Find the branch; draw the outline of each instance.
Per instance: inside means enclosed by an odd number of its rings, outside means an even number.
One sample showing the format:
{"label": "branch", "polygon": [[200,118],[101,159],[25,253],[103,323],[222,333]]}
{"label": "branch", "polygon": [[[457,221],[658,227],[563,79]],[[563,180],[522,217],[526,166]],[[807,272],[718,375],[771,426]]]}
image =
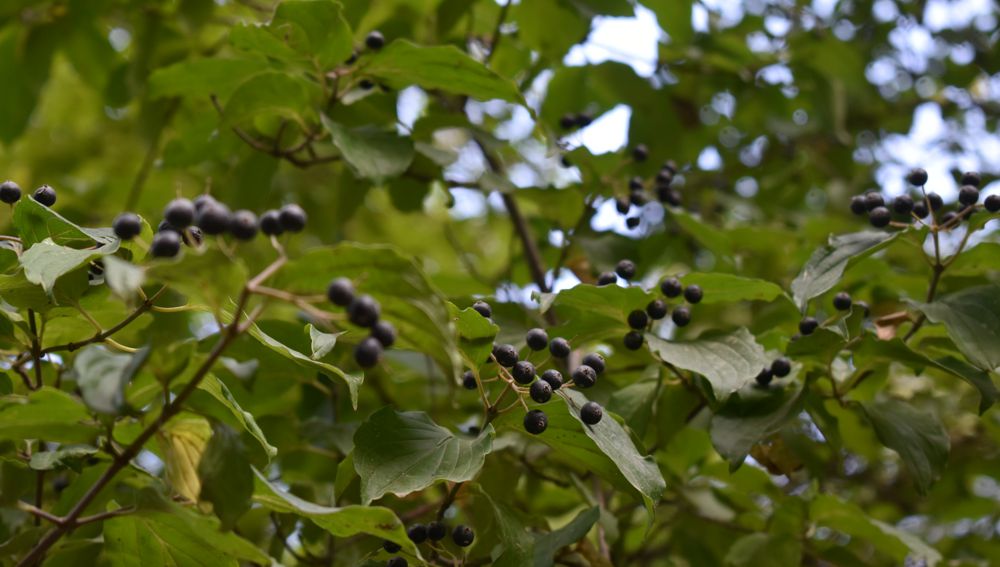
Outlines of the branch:
{"label": "branch", "polygon": [[35,384],[34,389],[38,389],[42,387],[43,381],[41,362],[42,353],[40,345],[40,340],[36,323],[35,311],[29,308],[28,312],[30,333],[32,334],[31,343],[31,355],[33,362],[33,366],[35,377]]}
{"label": "branch", "polygon": [[98,333],[87,339],[66,344],[50,346],[40,351],[41,356],[42,355],[58,351],[74,351],[93,343],[103,342],[130,324],[141,315],[152,308],[154,302],[166,291],[166,286],[164,286],[144,301],[131,313],[118,323],[107,330]]}

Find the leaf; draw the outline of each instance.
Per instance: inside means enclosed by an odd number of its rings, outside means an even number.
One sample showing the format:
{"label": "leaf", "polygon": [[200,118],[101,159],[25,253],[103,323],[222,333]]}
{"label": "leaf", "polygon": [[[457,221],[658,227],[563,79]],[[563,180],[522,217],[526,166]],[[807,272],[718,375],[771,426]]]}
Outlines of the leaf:
{"label": "leaf", "polygon": [[710,426],[712,442],[719,454],[729,461],[730,470],[736,470],[742,463],[754,445],[776,433],[790,420],[794,418],[803,410],[805,389],[797,382],[791,382],[788,387],[773,387],[762,389],[751,386],[730,397],[724,405],[713,415]]}
{"label": "leaf", "polygon": [[902,232],[887,233],[870,231],[830,236],[828,244],[817,249],[792,283],[791,288],[796,305],[804,312],[809,301],[831,289],[838,283],[844,272],[850,265],[884,248],[893,242]]}
{"label": "leaf", "polygon": [[501,77],[454,46],[434,46],[424,47],[405,40],[396,40],[361,65],[358,71],[380,79],[396,90],[415,85],[428,89],[464,95],[480,100],[500,99],[519,104],[526,104],[513,81]]}
{"label": "leaf", "polygon": [[757,374],[770,363],[763,349],[747,329],[742,328],[729,333],[709,332],[693,341],[667,341],[649,334],[646,337],[650,350],[659,360],[702,375],[710,382],[717,399],[724,400],[732,393],[753,382]]}
{"label": "leaf", "polygon": [[31,198],[25,197],[15,204],[13,216],[13,225],[26,249],[44,240],[51,239],[53,243],[63,246],[88,247],[98,244],[108,245],[119,241],[110,229],[90,229],[81,227],[66,219],[52,209],[41,204]]}
{"label": "leaf", "polygon": [[139,267],[114,255],[108,255],[103,258],[104,272],[104,280],[116,295],[124,300],[129,301],[137,296],[145,280],[145,271]]}
{"label": "leaf", "polygon": [[83,398],[88,407],[100,413],[115,415],[121,414],[126,405],[124,392],[126,387],[145,362],[149,354],[149,348],[145,347],[132,354],[112,353],[104,345],[93,345],[82,350],[74,360],[73,369]]}
{"label": "leaf", "polygon": [[308,329],[311,342],[311,348],[312,352],[311,357],[314,360],[319,360],[326,356],[336,346],[337,338],[347,331],[336,333],[325,333],[318,330],[310,324],[305,327]]}
{"label": "leaf", "polygon": [[488,318],[484,317],[472,307],[460,310],[452,303],[447,304],[458,331],[460,347],[467,366],[476,368],[486,361],[491,353],[494,340],[500,328]]}
{"label": "leaf", "polygon": [[408,169],[414,157],[414,148],[409,138],[400,136],[394,132],[386,131],[370,126],[359,128],[349,129],[329,119],[324,114],[320,119],[331,136],[334,144],[358,176],[379,181],[398,176]]}
{"label": "leaf", "polygon": [[732,545],[726,555],[725,562],[726,567],[782,567],[801,564],[803,543],[790,535],[761,533],[754,533],[737,539]]}
{"label": "leaf", "polygon": [[826,494],[818,494],[810,504],[809,513],[811,520],[817,524],[837,530],[867,543],[894,559],[897,564],[902,564],[908,560],[922,560],[926,562],[927,567],[933,567],[943,559],[940,552],[925,543],[911,533],[904,531],[879,520],[870,517],[855,504],[843,501],[837,496]]}
{"label": "leaf", "polygon": [[240,517],[250,509],[254,486],[253,473],[242,442],[238,434],[226,425],[214,421],[212,425],[213,433],[198,464],[198,475],[201,485],[200,500],[211,502],[214,514],[220,519],[223,530],[229,530],[233,528]]}
{"label": "leaf", "polygon": [[1000,370],[1000,285],[992,284],[968,288],[940,298],[930,303],[913,303],[932,323],[943,323],[959,350],[976,366],[985,370]]}
{"label": "leaf", "polygon": [[931,414],[919,411],[907,403],[893,400],[878,402],[866,402],[861,405],[873,426],[878,439],[887,447],[898,453],[914,481],[919,493],[925,494],[942,473],[947,460],[950,447],[950,440],[947,432],[938,420]]}
{"label": "leaf", "polygon": [[401,546],[407,554],[419,556],[419,551],[407,535],[402,523],[393,511],[384,507],[355,505],[336,508],[318,505],[304,500],[273,485],[258,471],[254,469],[255,483],[253,499],[257,503],[274,512],[294,514],[307,519],[336,537],[346,538],[359,534],[366,534],[385,540],[393,541]]}
{"label": "leaf", "polygon": [[171,97],[179,96],[207,100],[211,94],[226,99],[243,83],[255,75],[265,72],[271,67],[266,61],[251,59],[204,58],[183,60],[177,63],[157,69],[149,77],[149,93],[152,98]]}
{"label": "leaf", "polygon": [[67,393],[46,386],[25,396],[17,395],[8,395],[0,398],[0,439],[14,440],[33,439],[43,439],[50,442],[71,443],[90,442],[96,435],[98,430],[82,402]]}
{"label": "leaf", "polygon": [[682,277],[684,285],[698,285],[704,290],[704,296],[701,303],[708,304],[727,302],[750,301],[762,301],[769,302],[784,295],[784,291],[780,286],[765,280],[744,277],[722,273],[691,273]]}
{"label": "leaf", "polygon": [[162,500],[148,489],[140,493],[138,510],[103,521],[104,557],[112,567],[141,567],[151,565],[195,567],[235,567],[246,562],[262,565],[271,565],[271,560],[252,543],[232,533],[220,532],[217,520]]}
{"label": "leaf", "polygon": [[597,506],[580,512],[571,522],[559,529],[536,537],[534,547],[534,567],[548,567],[553,565],[555,556],[559,550],[583,539],[600,517],[600,510]]}
{"label": "leaf", "polygon": [[256,439],[267,455],[268,460],[277,455],[277,449],[269,443],[254,417],[250,412],[244,410],[236,400],[225,383],[212,374],[208,374],[198,385],[198,389],[207,393],[231,414],[236,425],[241,426]]}
{"label": "leaf", "polygon": [[41,286],[46,293],[51,294],[59,278],[84,265],[91,260],[116,252],[120,243],[116,240],[95,250],[80,250],[55,244],[50,238],[31,246],[21,257],[21,264],[24,269],[24,274],[28,281]]}
{"label": "leaf", "polygon": [[55,470],[63,468],[70,468],[79,473],[84,461],[98,452],[98,448],[88,445],[66,445],[55,450],[45,451],[39,451],[32,454],[29,463],[29,467],[34,470],[42,471]]}
{"label": "leaf", "polygon": [[552,309],[563,323],[550,331],[550,336],[563,336],[579,341],[612,337],[617,341],[628,331],[627,316],[632,310],[643,309],[656,297],[638,286],[622,287],[616,285],[600,286],[581,284],[555,294],[547,293],[539,294],[540,310],[544,313]]}
{"label": "leaf", "polygon": [[212,434],[212,428],[208,421],[201,417],[189,414],[176,417],[165,425],[157,435],[165,462],[167,479],[176,493],[190,501],[197,501],[201,490],[198,472],[198,465],[207,444]]}
{"label": "leaf", "polygon": [[361,480],[361,499],[365,505],[389,492],[401,497],[425,488],[439,480],[460,482],[473,479],[483,465],[485,457],[491,450],[494,434],[493,426],[487,426],[476,439],[459,439],[448,430],[436,424],[423,412],[396,412],[390,407],[384,407],[373,414],[359,427],[354,437],[355,446],[354,455],[355,468]]}
{"label": "leaf", "polygon": [[[320,67],[325,68],[340,64],[349,58],[352,52],[352,31],[342,15],[340,4],[327,0],[283,0],[276,8],[274,17],[268,27],[277,35],[284,38],[295,50],[314,58]],[[288,32],[289,25],[301,30],[301,35]]]}
{"label": "leaf", "polygon": [[689,44],[693,38],[694,32],[692,21],[692,2],[688,0],[647,0],[644,4],[655,13],[660,27],[669,34],[672,46],[683,46]]}
{"label": "leaf", "polygon": [[289,119],[304,122],[311,110],[310,94],[300,81],[284,73],[268,72],[253,76],[238,87],[227,101],[223,114],[226,126],[238,125],[264,115],[278,116]]}

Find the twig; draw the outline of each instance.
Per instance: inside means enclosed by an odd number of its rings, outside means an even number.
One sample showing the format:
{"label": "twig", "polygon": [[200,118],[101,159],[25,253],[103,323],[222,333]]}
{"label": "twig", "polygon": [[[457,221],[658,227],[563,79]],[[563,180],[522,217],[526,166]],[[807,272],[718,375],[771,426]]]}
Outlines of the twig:
{"label": "twig", "polygon": [[490,41],[490,48],[484,59],[484,64],[488,65],[496,51],[502,37],[501,29],[506,19],[513,0],[507,0],[507,2],[502,6],[496,22],[494,28]]}
{"label": "twig", "polygon": [[29,309],[28,312],[30,333],[32,334],[31,343],[31,354],[33,362],[33,366],[35,377],[35,389],[42,388],[43,382],[41,363],[42,353],[40,345],[40,339],[36,323],[36,318],[34,310]]}
{"label": "twig", "polygon": [[60,351],[74,351],[93,343],[103,342],[113,335],[120,331],[131,323],[141,315],[152,308],[154,303],[166,289],[165,285],[142,303],[136,309],[117,324],[102,332],[97,333],[91,337],[83,340],[60,345],[51,346],[41,350],[40,354],[43,355],[53,352]]}

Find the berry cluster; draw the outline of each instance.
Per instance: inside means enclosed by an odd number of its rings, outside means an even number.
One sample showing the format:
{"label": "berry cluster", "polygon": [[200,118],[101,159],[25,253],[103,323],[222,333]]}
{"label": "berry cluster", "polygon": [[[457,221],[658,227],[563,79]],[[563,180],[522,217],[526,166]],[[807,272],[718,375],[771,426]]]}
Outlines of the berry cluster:
{"label": "berry cluster", "polygon": [[363,368],[369,368],[375,366],[381,358],[385,348],[389,348],[395,343],[397,336],[396,328],[390,323],[380,318],[381,314],[381,307],[378,301],[369,295],[356,295],[353,283],[348,278],[340,277],[331,281],[327,289],[327,297],[335,306],[346,307],[348,318],[353,324],[370,329],[370,335],[355,346],[354,357],[357,364]]}
{"label": "berry cluster", "polygon": [[[655,299],[648,304],[644,310],[637,309],[630,312],[627,317],[627,322],[631,330],[624,336],[623,343],[630,350],[637,350],[642,347],[644,341],[643,332],[656,321],[663,319],[669,314],[673,323],[679,327],[687,326],[691,320],[691,310],[690,306],[698,303],[703,299],[704,293],[700,286],[694,284],[684,287],[677,277],[667,277],[660,284],[660,290],[666,299]],[[688,305],[677,306],[671,314],[668,301],[682,296]]]}
{"label": "berry cluster", "polygon": [[[432,546],[446,537],[448,530],[447,526],[439,521],[434,521],[427,524],[413,524],[407,530],[407,535],[416,546],[430,541]],[[458,546],[462,548],[470,546],[475,538],[474,530],[470,527],[463,525],[457,525],[451,532],[452,541]],[[384,541],[382,547],[387,553],[394,554],[401,550],[401,546],[391,541]],[[407,567],[407,562],[405,558],[397,556],[388,560],[387,567]]]}
{"label": "berry cluster", "polygon": [[566,114],[561,117],[559,123],[564,130],[568,130],[587,127],[592,123],[594,119],[592,115],[586,111],[574,114]]}
{"label": "berry cluster", "polygon": [[[682,205],[682,197],[680,192],[671,185],[678,170],[677,165],[673,160],[668,160],[662,166],[652,181],[653,192],[657,200],[666,205],[677,207]],[[647,182],[641,177],[637,176],[630,179],[628,183],[629,197],[619,197],[615,199],[617,211],[622,215],[629,215],[632,206],[641,207],[651,200],[647,193]],[[633,149],[633,157],[637,161],[643,161],[648,157],[648,153],[644,145],[640,145]],[[635,228],[640,223],[640,216],[626,216],[626,223],[629,228]]]}
{"label": "berry cluster", "polygon": [[757,383],[760,387],[767,387],[774,378],[782,378],[788,376],[791,371],[791,362],[786,358],[778,358],[773,361],[769,367],[762,369],[755,379]]}
{"label": "berry cluster", "polygon": [[[8,180],[0,184],[0,201],[7,204],[13,204],[20,200],[22,195],[22,191],[19,185],[12,181]],[[57,197],[56,191],[50,185],[42,185],[33,192],[32,198],[39,203],[45,206],[50,207],[55,204]]]}
{"label": "berry cluster", "polygon": [[[814,317],[810,316],[804,316],[798,324],[799,336],[808,336],[815,332],[822,324]],[[849,293],[842,291],[836,294],[833,299],[833,305],[836,310],[841,311],[848,311],[855,303]],[[862,302],[858,302],[857,305],[867,308],[867,305]]]}
{"label": "berry cluster", "polygon": [[[895,222],[905,224],[914,220],[921,221],[931,215],[933,225],[950,229],[969,216],[977,208],[980,196],[981,175],[976,172],[966,172],[961,175],[957,207],[951,211],[944,210],[944,201],[937,193],[924,191],[928,178],[926,170],[916,168],[907,173],[906,180],[910,185],[921,188],[921,195],[915,197],[909,194],[902,194],[887,203],[881,194],[874,191],[852,197],[850,204],[851,211],[857,215],[867,215],[871,225],[877,228],[883,228]],[[1000,195],[990,195],[984,200],[983,208],[992,213],[1000,212]]]}

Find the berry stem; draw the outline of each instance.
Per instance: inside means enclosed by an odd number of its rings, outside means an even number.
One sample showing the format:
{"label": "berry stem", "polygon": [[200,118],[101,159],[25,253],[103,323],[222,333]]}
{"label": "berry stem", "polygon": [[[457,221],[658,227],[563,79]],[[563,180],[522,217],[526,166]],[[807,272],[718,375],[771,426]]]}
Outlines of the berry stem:
{"label": "berry stem", "polygon": [[43,381],[41,364],[42,352],[40,344],[40,338],[37,327],[36,318],[34,310],[28,309],[29,326],[31,334],[31,355],[33,362],[33,366],[35,377],[35,385],[34,389],[39,389],[43,386]]}

